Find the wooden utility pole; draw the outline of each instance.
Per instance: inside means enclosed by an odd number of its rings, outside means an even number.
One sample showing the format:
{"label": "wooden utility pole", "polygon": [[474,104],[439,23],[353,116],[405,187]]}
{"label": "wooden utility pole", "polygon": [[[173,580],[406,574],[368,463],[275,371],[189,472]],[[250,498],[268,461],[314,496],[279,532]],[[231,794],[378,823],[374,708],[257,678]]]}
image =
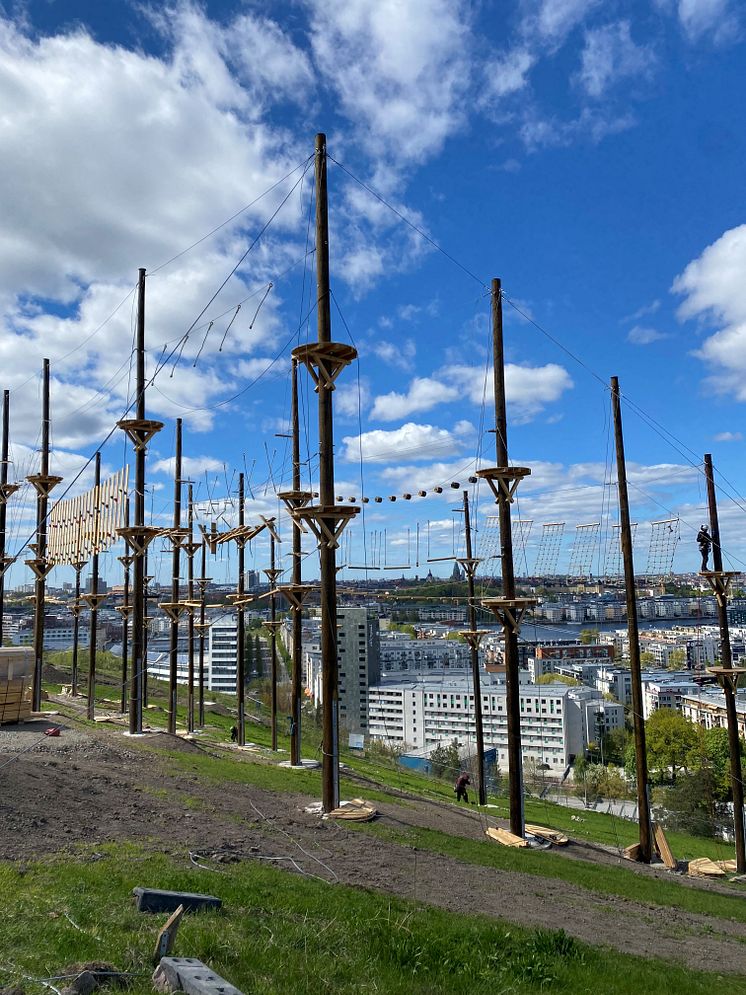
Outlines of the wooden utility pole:
{"label": "wooden utility pole", "polygon": [[491,292],[496,450],[496,467],[477,471],[477,475],[488,482],[498,506],[503,597],[483,600],[482,604],[493,611],[503,628],[506,682],[507,738],[509,776],[510,830],[523,838],[525,831],[521,730],[520,723],[520,691],[518,641],[521,620],[526,610],[535,603],[534,599],[516,597],[510,506],[514,499],[515,490],[522,479],[530,474],[530,468],[510,466],[508,459],[507,424],[504,367],[503,319],[501,281],[493,278]]}
{"label": "wooden utility pole", "polygon": [[195,727],[194,672],[195,667],[194,650],[194,570],[193,560],[195,552],[199,547],[194,541],[193,483],[188,483],[188,543],[186,549],[188,560],[188,597],[189,605],[187,621],[188,637],[188,690],[187,723],[188,732],[193,732]]}
{"label": "wooden utility pole", "polygon": [[86,600],[89,606],[89,661],[87,695],[87,718],[92,722],[95,717],[95,705],[97,650],[97,617],[99,594],[98,590],[99,578],[99,532],[100,512],[101,454],[98,450],[95,455],[94,486],[94,517],[91,541],[91,587]]}
{"label": "wooden utility pole", "polygon": [[200,593],[199,645],[198,705],[198,723],[200,728],[204,726],[204,690],[205,668],[205,639],[206,629],[205,606],[206,589],[208,580],[206,576],[206,555],[207,541],[203,538],[201,544],[201,571],[199,583]]}
{"label": "wooden utility pole", "polygon": [[35,553],[35,558],[25,562],[35,573],[34,673],[32,700],[32,707],[35,712],[41,709],[41,689],[43,665],[44,630],[44,607],[46,587],[46,577],[54,565],[47,559],[47,532],[48,498],[52,489],[62,478],[49,475],[50,417],[50,376],[49,359],[43,359],[42,412],[42,436],[40,473],[27,478],[35,488],[37,495],[36,543],[32,548]]}
{"label": "wooden utility pole", "polygon": [[[127,696],[129,644],[129,621],[131,612],[130,597],[130,568],[133,557],[127,553],[119,558],[124,570],[123,585],[123,602],[120,613],[122,617],[122,657],[121,680],[121,713],[127,712]],[[129,497],[127,495],[124,500],[124,526],[129,528],[130,522]]]}
{"label": "wooden utility pole", "polygon": [[276,614],[276,596],[274,592],[278,573],[276,566],[276,551],[274,534],[270,533],[270,569],[266,572],[271,586],[270,603],[271,660],[271,747],[272,751],[277,751],[277,693],[278,671],[277,646],[277,630],[278,624]]}
{"label": "wooden utility pole", "polygon": [[473,556],[469,500],[468,491],[463,491],[463,506],[465,535],[466,557],[458,561],[462,566],[467,576],[469,632],[464,634],[470,647],[472,679],[474,694],[474,708],[477,755],[477,784],[479,804],[486,805],[486,794],[481,681],[479,662],[479,647],[485,632],[476,629],[475,575],[478,562]]}
{"label": "wooden utility pole", "polygon": [[181,492],[182,488],[182,418],[176,418],[174,479],[174,503],[172,547],[171,619],[169,649],[169,693],[168,732],[175,735],[177,717],[179,610],[176,606],[179,605],[180,567]]}
{"label": "wooden utility pole", "polygon": [[5,573],[14,561],[14,557],[7,555],[7,502],[10,496],[18,490],[19,485],[8,483],[9,457],[9,423],[10,391],[6,388],[3,395],[3,414],[2,449],[0,467],[0,647],[4,643],[4,615]]}
{"label": "wooden utility pole", "polygon": [[[292,643],[293,647],[291,695],[292,699],[290,740],[291,764],[296,766],[301,764],[302,642],[302,600],[298,600],[292,607]],[[291,420],[292,424],[292,490],[299,495],[301,491],[300,444],[297,358],[292,358],[292,369]],[[293,518],[292,525],[292,585],[299,590],[302,583],[302,536],[300,523]]]}
{"label": "wooden utility pole", "polygon": [[[78,696],[79,672],[79,666],[78,662],[79,650],[80,614],[82,609],[81,596],[81,574],[88,562],[80,559],[72,565],[75,572],[75,598],[74,603],[70,610],[73,616],[73,640],[72,655],[71,696]],[[78,551],[79,558],[81,553],[79,544]]]}
{"label": "wooden utility pole", "polygon": [[705,454],[704,461],[712,544],[713,570],[704,572],[715,593],[721,642],[720,667],[708,668],[716,677],[723,690],[725,698],[730,760],[730,772],[734,814],[734,828],[737,870],[739,874],[746,873],[746,849],[744,831],[744,797],[736,699],[736,690],[740,676],[746,672],[745,668],[733,668],[727,612],[727,601],[730,582],[736,573],[723,571],[722,549],[720,538],[717,503],[711,454]]}
{"label": "wooden utility pole", "polygon": [[[237,617],[237,674],[236,689],[238,704],[238,745],[245,746],[245,618],[244,614],[245,580],[245,543],[242,535],[237,539],[238,557],[238,576],[236,605]],[[238,510],[238,520],[239,530],[245,526],[245,486],[244,473],[239,473]]]}
{"label": "wooden utility pole", "polygon": [[612,377],[610,383],[616,452],[618,492],[620,515],[620,533],[625,583],[631,682],[631,690],[636,762],[637,795],[639,819],[639,860],[649,863],[652,857],[652,833],[648,786],[648,771],[644,720],[639,637],[632,540],[618,377]]}
{"label": "wooden utility pole", "polygon": [[293,516],[312,530],[319,544],[323,731],[322,754],[322,807],[326,813],[339,806],[339,716],[336,563],[336,552],[343,529],[360,509],[356,506],[335,505],[333,417],[332,396],[338,374],[357,357],[354,347],[331,341],[326,135],[316,135],[315,150],[317,312],[318,342],[293,349],[293,356],[304,363],[315,384],[318,395],[319,456],[319,505],[302,504],[294,509]]}
{"label": "wooden utility pole", "polygon": [[123,419],[118,424],[132,442],[135,452],[135,493],[134,524],[119,531],[134,555],[133,568],[133,617],[132,658],[129,705],[129,733],[133,735],[142,733],[142,721],[146,660],[145,618],[147,610],[146,593],[146,551],[148,544],[160,530],[145,526],[145,462],[148,441],[164,426],[159,422],[145,420],[145,268],[139,269],[136,329],[136,415],[134,419]]}

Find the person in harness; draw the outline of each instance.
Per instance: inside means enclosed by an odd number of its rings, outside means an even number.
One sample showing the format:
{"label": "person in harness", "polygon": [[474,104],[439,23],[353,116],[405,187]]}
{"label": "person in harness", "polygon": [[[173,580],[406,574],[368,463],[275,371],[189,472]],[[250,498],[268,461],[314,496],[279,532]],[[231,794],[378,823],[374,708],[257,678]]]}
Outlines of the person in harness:
{"label": "person in harness", "polygon": [[469,802],[467,790],[467,786],[472,784],[468,773],[461,773],[456,782],[454,788],[457,803],[463,799],[468,804]]}
{"label": "person in harness", "polygon": [[708,530],[707,525],[703,524],[697,534],[696,539],[702,559],[701,569],[702,573],[708,570],[708,562],[712,544],[712,540]]}

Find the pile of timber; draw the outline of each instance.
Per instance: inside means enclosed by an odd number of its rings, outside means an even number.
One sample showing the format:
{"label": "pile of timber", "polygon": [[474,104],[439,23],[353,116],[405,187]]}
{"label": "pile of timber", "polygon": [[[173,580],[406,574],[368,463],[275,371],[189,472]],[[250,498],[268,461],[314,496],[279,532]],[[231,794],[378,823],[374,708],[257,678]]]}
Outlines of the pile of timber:
{"label": "pile of timber", "polygon": [[724,860],[714,861],[706,857],[689,860],[687,871],[687,875],[698,877],[724,877],[727,872],[735,872],[737,868],[736,860]]}
{"label": "pile of timber", "polygon": [[354,821],[365,822],[370,821],[378,815],[376,808],[362,799],[358,798],[350,801],[343,801],[338,808],[333,810],[327,814],[326,818],[345,821]]}
{"label": "pile of timber", "polygon": [[512,847],[528,847],[527,840],[504,829],[489,827],[485,831],[487,837],[505,846]]}
{"label": "pile of timber", "polygon": [[0,725],[22,722],[30,718],[32,705],[33,661],[33,650],[27,647],[0,648]]}

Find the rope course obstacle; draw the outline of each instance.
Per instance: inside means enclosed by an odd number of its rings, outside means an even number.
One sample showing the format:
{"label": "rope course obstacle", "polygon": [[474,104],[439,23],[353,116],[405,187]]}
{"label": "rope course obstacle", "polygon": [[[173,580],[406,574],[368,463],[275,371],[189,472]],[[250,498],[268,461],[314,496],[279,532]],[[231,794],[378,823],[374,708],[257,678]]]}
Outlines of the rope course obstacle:
{"label": "rope course obstacle", "polygon": [[49,525],[48,558],[58,564],[74,564],[91,555],[106,550],[120,540],[118,529],[126,526],[124,511],[128,488],[129,467],[125,467],[99,485],[74,498],[59,501],[52,508]]}
{"label": "rope course obstacle", "polygon": [[646,570],[647,576],[668,577],[673,573],[673,566],[676,549],[680,540],[680,521],[678,517],[651,523],[651,531]]}
{"label": "rope course obstacle", "polygon": [[[620,577],[623,572],[621,538],[621,526],[618,524],[612,524],[608,534],[605,552],[603,570],[603,576],[608,579],[614,579]],[[638,523],[631,523],[631,532],[633,544],[635,540],[637,531]]]}
{"label": "rope course obstacle", "polygon": [[600,533],[600,522],[577,525],[568,568],[568,576],[585,578],[591,575],[593,560]]}
{"label": "rope course obstacle", "polygon": [[542,525],[542,533],[540,538],[534,570],[534,576],[556,576],[560,552],[565,526],[564,522],[558,523],[546,523]]}

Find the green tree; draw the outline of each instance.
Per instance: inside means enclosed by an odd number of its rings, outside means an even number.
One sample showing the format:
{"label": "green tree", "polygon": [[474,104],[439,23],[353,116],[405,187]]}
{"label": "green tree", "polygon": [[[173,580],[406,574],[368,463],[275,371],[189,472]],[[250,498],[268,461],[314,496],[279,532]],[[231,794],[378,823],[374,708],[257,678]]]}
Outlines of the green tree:
{"label": "green tree", "polygon": [[654,656],[650,651],[645,651],[640,654],[640,660],[641,666],[646,667],[654,666],[656,661]]}
{"label": "green tree", "polygon": [[264,663],[261,639],[257,631],[254,637],[254,652],[255,668],[257,676],[260,680],[264,675]]}
{"label": "green tree", "polygon": [[436,777],[446,779],[456,778],[460,769],[460,760],[458,742],[455,738],[448,746],[440,745],[433,750],[430,755],[430,763],[432,772]]}
{"label": "green tree", "polygon": [[543,675],[536,679],[535,684],[540,685],[561,683],[572,686],[582,686],[582,682],[575,678],[565,675],[550,673]]}
{"label": "green tree", "polygon": [[698,746],[698,728],[675,709],[661,708],[654,712],[645,724],[648,765],[651,771],[657,771],[660,780],[675,782],[679,771],[689,772],[690,762],[693,750]]}
{"label": "green tree", "polygon": [[672,671],[686,669],[687,663],[687,657],[686,650],[682,648],[678,648],[671,651],[668,658],[667,668]]}
{"label": "green tree", "polygon": [[579,637],[579,641],[583,644],[595,644],[599,636],[599,630],[592,628],[584,628],[580,630]]}

